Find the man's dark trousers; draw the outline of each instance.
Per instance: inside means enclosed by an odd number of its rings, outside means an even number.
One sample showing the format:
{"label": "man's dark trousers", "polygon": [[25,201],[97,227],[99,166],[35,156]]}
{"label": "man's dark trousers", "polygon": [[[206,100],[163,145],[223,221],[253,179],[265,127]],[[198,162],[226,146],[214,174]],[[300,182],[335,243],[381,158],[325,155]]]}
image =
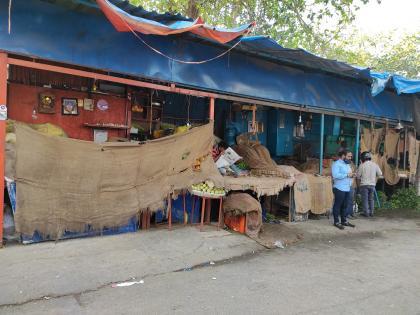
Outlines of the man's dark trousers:
{"label": "man's dark trousers", "polygon": [[333,191],[335,199],[334,198],[333,212],[334,220],[334,224],[340,223],[339,219],[341,218],[341,224],[347,223],[346,222],[346,212],[348,203],[349,195],[351,193],[342,191],[334,187]]}

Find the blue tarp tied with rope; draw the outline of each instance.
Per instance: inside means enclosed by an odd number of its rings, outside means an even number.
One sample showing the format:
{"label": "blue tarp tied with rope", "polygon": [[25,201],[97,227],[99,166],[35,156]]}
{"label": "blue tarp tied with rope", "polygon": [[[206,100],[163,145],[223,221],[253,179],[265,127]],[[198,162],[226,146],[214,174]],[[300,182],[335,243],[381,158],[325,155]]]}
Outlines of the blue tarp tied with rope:
{"label": "blue tarp tied with rope", "polygon": [[[132,34],[125,32],[118,32],[97,7],[84,5],[80,0],[68,1],[66,6],[61,0],[54,3],[39,0],[13,1],[12,16],[12,33],[8,35],[8,1],[0,1],[0,50],[21,55],[108,71],[112,73],[173,83],[182,86],[232,95],[294,105],[298,107],[317,108],[331,112],[350,113],[372,117],[411,121],[413,116],[414,95],[398,95],[392,91],[386,90],[372,98],[368,69],[358,69],[342,63],[317,57],[303,50],[285,49],[267,37],[257,37],[243,38],[237,47],[227,54],[223,55],[233,44],[224,45],[182,34],[178,35],[162,36],[139,34],[151,46],[173,58],[169,59],[153,51]],[[176,62],[172,59],[180,59],[188,61],[211,59],[219,55],[223,56],[212,61],[201,64],[187,64]],[[69,10],[69,3],[75,6]]]}

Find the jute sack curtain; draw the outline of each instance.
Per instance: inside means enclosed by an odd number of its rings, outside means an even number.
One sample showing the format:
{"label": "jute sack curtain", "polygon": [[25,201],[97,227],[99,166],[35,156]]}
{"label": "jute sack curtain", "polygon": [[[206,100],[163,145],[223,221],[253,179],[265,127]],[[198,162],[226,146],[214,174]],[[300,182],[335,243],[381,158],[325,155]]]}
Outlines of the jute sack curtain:
{"label": "jute sack curtain", "polygon": [[[217,185],[223,185],[223,179],[216,168],[210,154],[213,138],[213,124],[207,124],[184,133],[164,138],[141,145],[129,143],[106,143],[101,145],[90,142],[44,135],[22,125],[16,125],[16,171],[17,193],[16,228],[18,232],[31,235],[35,231],[58,238],[65,231],[83,231],[88,223],[94,228],[111,227],[127,224],[129,219],[144,209],[156,210],[161,207],[168,194],[190,187],[193,183],[210,179]],[[192,166],[198,157],[202,159],[200,172],[193,171]]]}

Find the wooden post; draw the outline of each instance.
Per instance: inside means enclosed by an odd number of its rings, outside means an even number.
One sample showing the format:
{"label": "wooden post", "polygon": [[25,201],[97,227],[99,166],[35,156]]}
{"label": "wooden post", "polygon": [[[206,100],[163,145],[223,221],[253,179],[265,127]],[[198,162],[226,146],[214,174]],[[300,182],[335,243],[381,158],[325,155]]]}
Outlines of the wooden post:
{"label": "wooden post", "polygon": [[215,100],[212,96],[210,99],[209,110],[209,120],[214,121],[214,112]]}
{"label": "wooden post", "polygon": [[191,213],[190,224],[192,225],[194,222],[193,223],[194,219],[195,205],[195,201],[196,197],[193,195],[191,195],[192,201],[192,208]]}
{"label": "wooden post", "polygon": [[[406,173],[406,169],[407,149],[407,143],[408,129],[406,126],[404,129],[404,144],[403,161],[403,165],[404,173]],[[406,185],[406,178],[403,178],[403,186],[405,189]]]}
{"label": "wooden post", "polygon": [[209,198],[206,203],[206,218],[205,222],[208,224],[210,224],[211,218],[211,203],[212,199],[210,198]]}
{"label": "wooden post", "polygon": [[222,226],[223,210],[223,197],[220,197],[219,204],[218,222],[218,229],[219,231],[221,224]]}
{"label": "wooden post", "polygon": [[290,186],[289,193],[289,216],[288,221],[291,222],[292,222],[292,205],[293,201],[292,194],[292,189],[294,189],[294,186]]}
{"label": "wooden post", "polygon": [[[3,245],[3,223],[4,201],[4,179],[5,149],[6,121],[5,120],[0,120],[0,249]],[[0,52],[0,105],[7,105],[7,80],[8,76],[7,61],[7,54]]]}
{"label": "wooden post", "polygon": [[168,229],[171,230],[172,226],[172,201],[171,194],[168,194],[168,198],[167,200],[168,206],[167,204],[168,216]]}
{"label": "wooden post", "polygon": [[200,231],[202,231],[203,230],[204,220],[205,209],[206,199],[205,197],[202,197],[201,211],[200,226]]}
{"label": "wooden post", "polygon": [[324,125],[325,117],[323,112],[321,115],[320,138],[320,143],[319,168],[319,174],[322,175],[323,171],[323,160],[324,142]]}
{"label": "wooden post", "polygon": [[187,211],[186,210],[186,194],[187,193],[183,192],[183,215],[184,225],[188,224],[187,223],[186,216]]}
{"label": "wooden post", "polygon": [[359,157],[360,139],[360,119],[357,119],[356,122],[356,137],[355,150],[354,155],[355,153],[355,160],[354,158],[356,168],[358,167],[359,161]]}

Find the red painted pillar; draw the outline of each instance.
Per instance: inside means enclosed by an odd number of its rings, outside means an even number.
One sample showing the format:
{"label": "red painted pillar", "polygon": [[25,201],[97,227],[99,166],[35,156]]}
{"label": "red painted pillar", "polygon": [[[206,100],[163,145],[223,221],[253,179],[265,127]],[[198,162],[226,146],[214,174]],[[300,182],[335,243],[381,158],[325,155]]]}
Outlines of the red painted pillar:
{"label": "red painted pillar", "polygon": [[[5,144],[6,124],[6,120],[0,120],[0,247],[4,246],[3,245],[3,222],[4,200],[4,175],[5,153]],[[7,79],[8,75],[7,64],[7,54],[0,51],[0,105],[6,105],[7,99]]]}
{"label": "red painted pillar", "polygon": [[215,100],[212,96],[210,99],[209,110],[209,119],[213,121],[214,121],[214,112]]}

